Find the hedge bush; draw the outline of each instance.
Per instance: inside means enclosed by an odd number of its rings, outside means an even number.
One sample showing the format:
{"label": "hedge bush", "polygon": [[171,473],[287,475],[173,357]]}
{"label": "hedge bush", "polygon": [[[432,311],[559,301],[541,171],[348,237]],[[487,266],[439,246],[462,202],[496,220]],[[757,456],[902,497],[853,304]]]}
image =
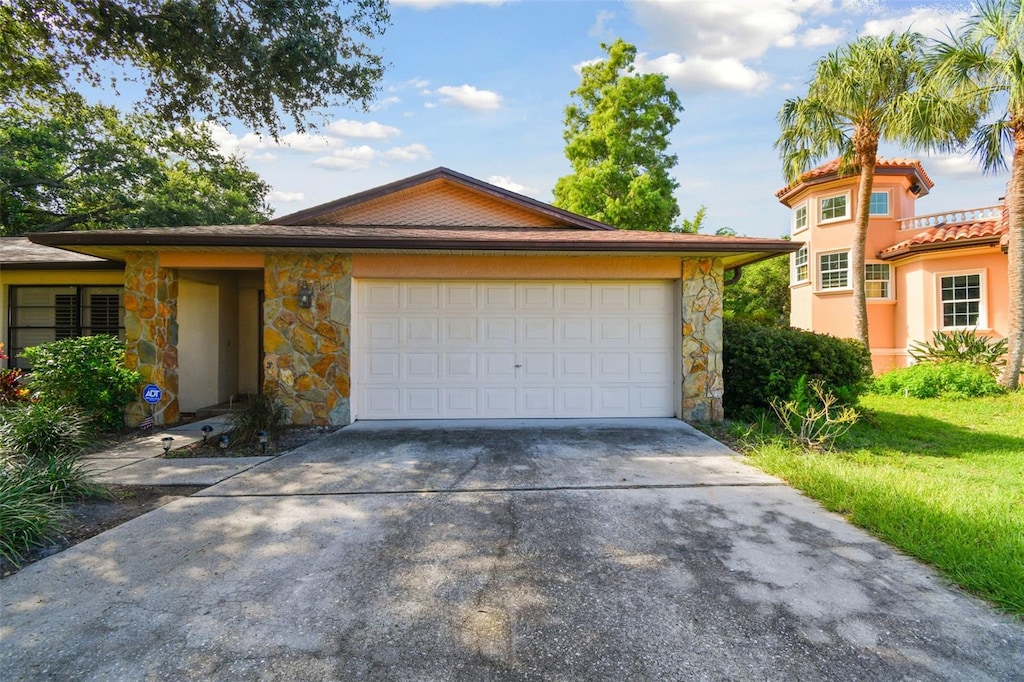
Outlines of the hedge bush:
{"label": "hedge bush", "polygon": [[877,378],[872,387],[873,392],[883,395],[901,395],[917,398],[929,398],[944,397],[963,398],[996,395],[1003,391],[992,374],[988,366],[966,361],[955,362],[924,362],[904,368],[893,370]]}
{"label": "hedge bush", "polygon": [[727,415],[734,415],[748,408],[769,408],[772,400],[787,400],[802,377],[823,382],[824,388],[846,403],[854,403],[867,386],[872,374],[869,350],[859,342],[790,328],[769,327],[742,320],[724,320],[723,366],[725,390],[724,405]]}
{"label": "hedge bush", "polygon": [[107,335],[94,335],[60,340],[25,349],[22,354],[30,364],[29,386],[41,402],[53,405],[65,405],[80,408],[102,431],[117,431],[123,424],[123,408],[136,398],[141,377],[137,372],[127,369],[124,364],[125,351],[123,343],[115,337]]}

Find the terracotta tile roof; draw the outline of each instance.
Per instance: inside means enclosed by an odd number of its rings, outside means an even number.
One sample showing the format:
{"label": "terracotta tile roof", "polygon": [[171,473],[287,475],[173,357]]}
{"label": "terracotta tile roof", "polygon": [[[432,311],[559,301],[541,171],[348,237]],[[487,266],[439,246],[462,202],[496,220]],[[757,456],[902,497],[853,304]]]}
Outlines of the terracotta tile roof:
{"label": "terracotta tile roof", "polygon": [[990,219],[930,227],[879,252],[878,257],[882,259],[890,259],[911,253],[949,248],[955,248],[989,243],[1008,244],[1009,230],[1008,212],[1005,208],[1000,217]]}
{"label": "terracotta tile roof", "polygon": [[121,267],[121,263],[112,263],[102,258],[34,243],[24,236],[0,237],[0,266],[5,269],[43,269],[66,268],[70,269],[116,267]]}
{"label": "terracotta tile roof", "polygon": [[[784,187],[776,192],[776,197],[780,199],[789,194],[799,186],[806,183],[839,177],[839,172],[841,161],[838,157],[822,165],[803,173],[799,180]],[[927,174],[917,159],[901,158],[890,159],[886,158],[877,158],[876,169],[894,171],[911,170],[916,172],[929,189],[934,187],[934,183]],[[850,173],[854,173],[858,170],[854,167],[850,169]]]}

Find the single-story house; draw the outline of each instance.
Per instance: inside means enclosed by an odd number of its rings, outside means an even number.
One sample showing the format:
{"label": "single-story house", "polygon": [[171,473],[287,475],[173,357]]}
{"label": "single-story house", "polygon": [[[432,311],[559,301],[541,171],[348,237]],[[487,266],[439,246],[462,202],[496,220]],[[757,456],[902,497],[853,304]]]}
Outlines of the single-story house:
{"label": "single-story house", "polygon": [[29,306],[58,329],[65,301],[57,286],[77,287],[78,331],[87,334],[93,283],[122,285],[119,330],[126,342],[128,363],[163,391],[160,402],[151,407],[141,400],[129,408],[129,423],[137,423],[152,412],[157,424],[176,421],[180,413],[270,387],[288,409],[294,423],[343,425],[358,419],[456,419],[530,417],[676,417],[687,420],[722,419],[722,292],[727,271],[734,278],[743,265],[795,250],[800,245],[780,240],[621,230],[441,167],[412,177],[259,224],[29,234],[26,250],[49,248],[53,263],[24,262],[12,269],[6,246],[0,260],[9,321],[4,332],[15,350],[34,338],[25,322]]}

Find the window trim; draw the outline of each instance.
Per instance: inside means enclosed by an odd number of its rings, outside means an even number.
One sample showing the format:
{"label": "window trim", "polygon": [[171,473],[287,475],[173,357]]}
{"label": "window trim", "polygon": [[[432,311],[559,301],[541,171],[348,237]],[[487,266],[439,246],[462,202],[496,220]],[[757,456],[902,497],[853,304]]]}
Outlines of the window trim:
{"label": "window trim", "polygon": [[[835,250],[823,251],[815,253],[816,271],[816,288],[818,292],[831,292],[852,291],[851,275],[850,249],[837,249]],[[826,271],[822,266],[822,257],[834,254],[846,254],[846,284],[842,286],[823,287],[823,276]],[[829,270],[826,272],[840,272],[840,270]]]}
{"label": "window trim", "polygon": [[[874,260],[865,262],[865,271],[864,275],[865,285],[865,298],[869,301],[890,301],[894,299],[893,282],[893,268],[891,264],[881,261]],[[872,265],[885,265],[888,269],[888,277],[884,280],[871,280],[869,281],[886,282],[887,295],[882,297],[870,296],[867,291],[867,268]]]}
{"label": "window trim", "polygon": [[[819,197],[817,200],[818,225],[825,225],[850,220],[851,212],[851,195],[850,191],[846,191]],[[835,199],[842,197],[845,199],[845,211],[842,216],[827,218],[823,218],[823,204],[826,200]]]}
{"label": "window trim", "polygon": [[[935,297],[937,312],[937,328],[942,331],[967,330],[989,330],[988,321],[987,268],[975,268],[935,273]],[[973,325],[961,325],[949,326],[945,325],[944,302],[942,296],[942,281],[945,277],[979,275],[978,321]]]}
{"label": "window trim", "polygon": [[[794,207],[792,216],[791,233],[794,234],[805,231],[809,227],[810,223],[809,219],[810,213],[809,206],[809,202],[805,201]],[[804,224],[802,227],[798,227],[798,212],[802,210],[804,213]]]}
{"label": "window trim", "polygon": [[870,198],[869,199],[869,217],[892,217],[892,195],[891,190],[887,189],[881,190],[876,190],[872,189],[871,195],[872,199],[875,194],[881,194],[886,196],[886,213],[875,213],[871,211]]}
{"label": "window trim", "polygon": [[[791,264],[791,285],[807,284],[810,280],[810,257],[808,245],[805,244],[793,253]],[[797,259],[799,254],[803,254],[804,258],[805,276],[801,279],[798,274],[798,266]]]}

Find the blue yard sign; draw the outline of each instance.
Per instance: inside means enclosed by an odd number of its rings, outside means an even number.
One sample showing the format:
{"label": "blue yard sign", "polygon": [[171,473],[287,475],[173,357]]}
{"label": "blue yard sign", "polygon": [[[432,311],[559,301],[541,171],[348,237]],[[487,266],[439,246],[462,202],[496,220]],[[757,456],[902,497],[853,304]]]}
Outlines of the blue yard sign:
{"label": "blue yard sign", "polygon": [[148,384],[143,390],[142,395],[145,401],[150,404],[156,404],[161,400],[162,394],[161,388],[155,384]]}

